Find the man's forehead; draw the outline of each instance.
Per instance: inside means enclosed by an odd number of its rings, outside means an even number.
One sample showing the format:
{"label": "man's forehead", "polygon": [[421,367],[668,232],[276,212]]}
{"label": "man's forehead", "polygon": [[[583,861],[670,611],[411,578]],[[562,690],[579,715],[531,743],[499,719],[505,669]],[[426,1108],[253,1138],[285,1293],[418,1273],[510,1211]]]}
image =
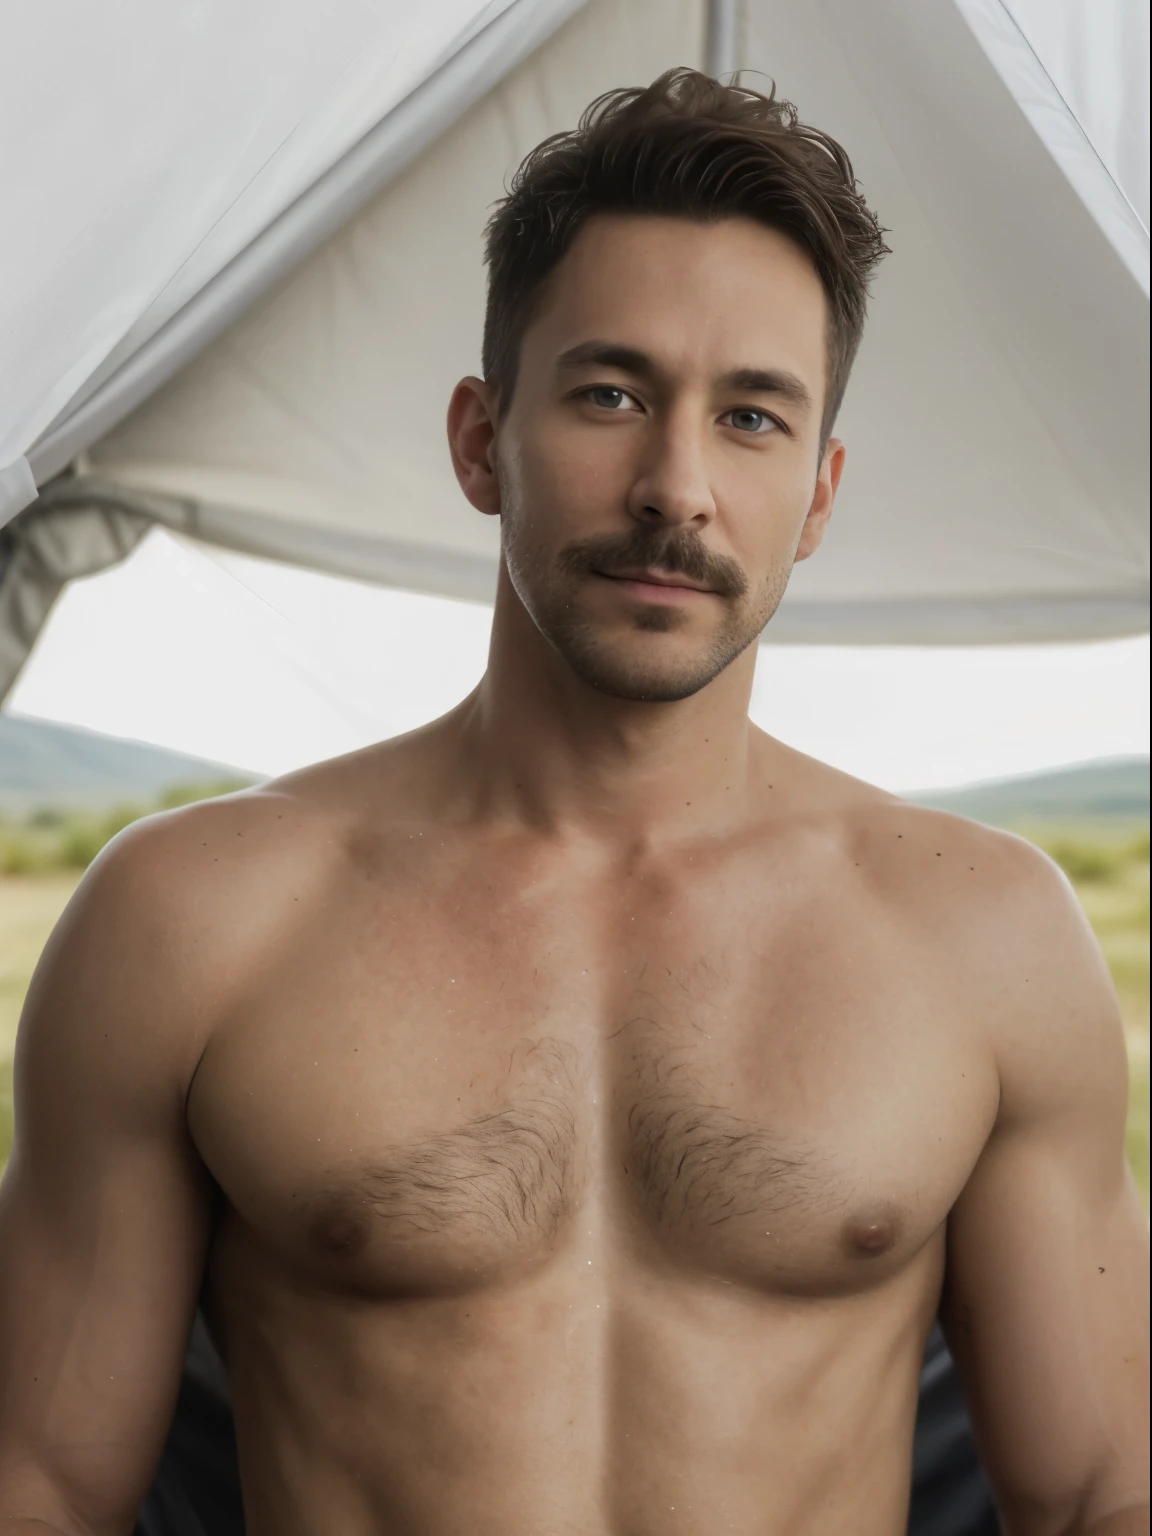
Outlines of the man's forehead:
{"label": "man's forehead", "polygon": [[776,368],[797,376],[813,396],[823,388],[826,365],[827,307],[822,284],[810,260],[784,235],[743,218],[707,223],[656,215],[596,215],[581,232],[545,285],[525,339],[544,368],[564,370],[576,359],[611,345],[651,359],[670,375],[690,372],[714,377]]}

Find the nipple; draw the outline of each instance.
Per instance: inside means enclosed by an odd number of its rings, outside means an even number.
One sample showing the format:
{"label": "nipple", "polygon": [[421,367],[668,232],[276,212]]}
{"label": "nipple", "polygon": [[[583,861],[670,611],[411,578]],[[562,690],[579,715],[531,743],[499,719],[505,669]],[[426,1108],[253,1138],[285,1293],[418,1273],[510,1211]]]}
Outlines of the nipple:
{"label": "nipple", "polygon": [[313,1241],[320,1249],[336,1254],[351,1254],[359,1252],[366,1245],[368,1238],[368,1226],[364,1221],[343,1215],[325,1214],[313,1223],[311,1234]]}
{"label": "nipple", "polygon": [[850,1222],[845,1233],[848,1245],[853,1249],[866,1256],[876,1256],[887,1252],[894,1246],[897,1234],[895,1222],[889,1219],[880,1219],[868,1222]]}

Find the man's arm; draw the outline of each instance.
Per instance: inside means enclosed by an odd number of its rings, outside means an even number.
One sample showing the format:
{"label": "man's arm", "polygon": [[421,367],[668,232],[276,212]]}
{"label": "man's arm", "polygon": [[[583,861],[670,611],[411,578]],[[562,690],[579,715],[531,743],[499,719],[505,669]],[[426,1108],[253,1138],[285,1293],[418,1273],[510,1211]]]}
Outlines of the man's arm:
{"label": "man's arm", "polygon": [[0,1191],[0,1536],[120,1536],[130,1530],[169,1425],[201,1272],[207,1223],[208,1184],[185,1130],[184,1103],[203,1037],[193,970],[195,940],[173,906],[172,836],[145,827],[120,839],[90,871],[51,940],[32,984],[18,1036],[16,1068],[16,1142]]}
{"label": "man's arm", "polygon": [[1114,991],[1090,930],[1068,886],[1052,865],[1022,848],[1009,861],[1013,867],[992,953],[971,960],[992,981],[988,1021],[1002,1085],[995,1131],[950,1219],[944,1323],[965,1383],[981,1448],[1009,1536],[1147,1536],[1148,1506],[1148,1228],[1123,1154],[1127,1090],[1126,1054]]}

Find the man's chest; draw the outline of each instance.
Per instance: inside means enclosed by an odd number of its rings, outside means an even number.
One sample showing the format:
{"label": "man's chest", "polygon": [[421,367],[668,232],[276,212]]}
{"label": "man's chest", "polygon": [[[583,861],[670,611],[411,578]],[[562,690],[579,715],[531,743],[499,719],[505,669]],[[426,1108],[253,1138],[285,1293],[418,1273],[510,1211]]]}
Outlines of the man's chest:
{"label": "man's chest", "polygon": [[244,1224],[288,1261],[335,1285],[381,1294],[425,1294],[496,1282],[537,1268],[597,1231],[622,1250],[757,1288],[805,1294],[849,1293],[901,1268],[935,1233],[975,1162],[995,1109],[995,1081],[948,977],[873,910],[848,896],[714,878],[697,882],[639,880],[607,894],[547,880],[379,890],[317,911],[209,1048],[194,1087],[190,1120],[203,1156]]}

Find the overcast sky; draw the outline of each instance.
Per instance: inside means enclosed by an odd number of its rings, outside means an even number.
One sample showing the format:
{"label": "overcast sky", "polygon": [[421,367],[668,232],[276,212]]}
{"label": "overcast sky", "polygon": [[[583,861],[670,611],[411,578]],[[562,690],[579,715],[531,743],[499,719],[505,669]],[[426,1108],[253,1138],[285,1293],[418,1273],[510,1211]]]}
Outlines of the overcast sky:
{"label": "overcast sky", "polygon": [[[278,772],[403,731],[440,714],[474,686],[483,671],[491,611],[481,606],[396,592],[233,555],[154,532],[122,566],[67,588],[7,706],[11,710],[146,741],[264,773]],[[1040,647],[934,648],[769,647],[760,650],[752,713],[759,725],[792,745],[892,790],[947,786],[1092,758],[1147,751],[1149,647],[1147,639]]]}

